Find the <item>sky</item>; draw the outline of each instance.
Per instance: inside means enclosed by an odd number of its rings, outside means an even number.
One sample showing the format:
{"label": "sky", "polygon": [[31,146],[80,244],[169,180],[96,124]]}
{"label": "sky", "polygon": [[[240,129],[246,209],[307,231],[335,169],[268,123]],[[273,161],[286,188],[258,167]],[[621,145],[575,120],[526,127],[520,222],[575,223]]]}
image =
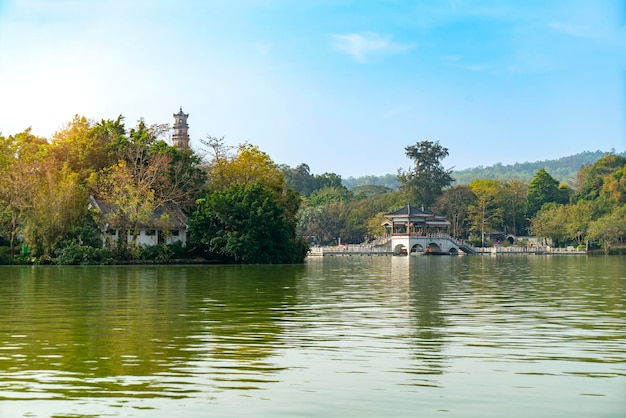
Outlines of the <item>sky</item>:
{"label": "sky", "polygon": [[626,151],[626,0],[413,0],[0,0],[0,133],[8,136],[32,127],[33,133],[50,138],[77,114],[96,120],[124,117],[127,129],[143,118],[147,124],[170,123],[181,107],[188,117],[192,148],[201,153],[201,139],[223,136],[227,144],[253,143],[278,163],[294,167],[305,162],[313,173],[333,172],[343,177],[394,174],[411,166],[404,147],[426,140],[439,142],[450,154],[441,163],[451,169],[554,159],[586,151]]}

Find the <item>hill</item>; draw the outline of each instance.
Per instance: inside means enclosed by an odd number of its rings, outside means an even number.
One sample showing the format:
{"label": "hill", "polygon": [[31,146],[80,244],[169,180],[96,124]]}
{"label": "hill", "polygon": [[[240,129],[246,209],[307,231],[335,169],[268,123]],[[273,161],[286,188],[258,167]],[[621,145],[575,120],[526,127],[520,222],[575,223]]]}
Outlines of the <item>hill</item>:
{"label": "hill", "polygon": [[[537,171],[543,167],[556,179],[573,187],[579,169],[586,164],[592,164],[607,153],[599,150],[594,152],[589,151],[553,160],[517,163],[510,165],[504,165],[499,163],[486,167],[480,166],[463,170],[453,171],[452,177],[456,179],[455,184],[467,184],[478,178],[505,180],[514,178],[526,181],[531,181]],[[382,176],[349,177],[341,181],[349,189],[364,185],[379,185],[397,189],[399,183],[395,174],[389,174]],[[616,154],[626,157],[626,151]],[[610,151],[615,154],[615,149]]]}

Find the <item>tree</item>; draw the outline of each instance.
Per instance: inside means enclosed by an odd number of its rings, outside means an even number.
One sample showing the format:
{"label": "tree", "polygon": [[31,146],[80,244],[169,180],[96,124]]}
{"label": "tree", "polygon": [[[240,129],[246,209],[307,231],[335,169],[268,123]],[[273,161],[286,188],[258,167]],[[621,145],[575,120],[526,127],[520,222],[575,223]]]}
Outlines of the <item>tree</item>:
{"label": "tree", "polygon": [[457,185],[445,190],[442,195],[438,197],[432,209],[446,216],[451,223],[451,228],[452,236],[459,238],[467,237],[468,229],[466,224],[469,207],[476,201],[476,197],[469,186],[465,185]]}
{"label": "tree", "polygon": [[299,263],[303,262],[308,251],[308,245],[300,238],[295,237],[295,217],[287,212],[275,198],[274,191],[258,181],[249,185],[235,183],[225,189],[211,192],[198,201],[198,208],[190,220],[190,239],[193,244],[199,246],[210,256],[216,256],[224,261],[244,264]]}
{"label": "tree", "polygon": [[580,187],[576,196],[576,200],[583,199],[591,200],[594,199],[599,195],[604,183],[605,177],[625,167],[626,165],[626,158],[621,156],[607,153],[588,168],[579,172],[579,179]]}
{"label": "tree", "polygon": [[626,164],[624,167],[606,175],[603,180],[603,184],[600,192],[600,196],[610,201],[616,205],[621,205],[626,204]]}
{"label": "tree", "polygon": [[499,205],[498,199],[500,195],[500,181],[491,179],[479,179],[474,181],[469,185],[472,192],[476,197],[475,202],[468,207],[468,216],[470,224],[470,230],[476,233],[480,233],[482,245],[485,245],[485,234],[502,226],[503,217],[503,210]]}
{"label": "tree", "polygon": [[310,167],[306,164],[302,163],[294,168],[290,168],[289,166],[280,166],[285,176],[287,187],[291,188],[304,196],[308,197],[316,189],[315,178],[310,172]]}
{"label": "tree", "polygon": [[324,244],[330,244],[336,242],[338,238],[346,239],[347,233],[346,220],[348,211],[346,202],[341,200],[333,200],[318,206],[312,206],[305,208],[300,212],[299,219],[299,229],[302,236],[316,237],[319,243]]}
{"label": "tree", "polygon": [[39,161],[47,152],[48,144],[46,140],[32,134],[30,128],[23,132],[7,137],[0,136],[0,193],[0,232],[9,242],[11,255],[13,255],[16,241],[27,215],[28,211],[32,207],[36,193],[37,177],[40,170]]}
{"label": "tree", "polygon": [[510,179],[502,183],[500,191],[501,195],[498,199],[503,210],[503,219],[505,227],[509,231],[518,236],[522,231],[525,231],[528,224],[524,215],[526,202],[528,193],[528,184],[523,181],[515,179]]}
{"label": "tree", "polygon": [[600,242],[606,254],[609,252],[611,247],[619,242],[626,236],[626,206],[620,206],[611,213],[596,220],[590,223],[589,228],[589,238]]}
{"label": "tree", "polygon": [[553,202],[555,203],[562,204],[567,203],[568,197],[566,192],[559,188],[559,182],[555,179],[542,167],[535,175],[529,186],[526,205],[526,216],[530,218],[534,217],[544,204]]}
{"label": "tree", "polygon": [[209,138],[204,144],[210,146],[213,157],[209,162],[207,175],[209,189],[215,191],[224,190],[235,184],[244,186],[248,186],[258,181],[268,188],[278,194],[282,193],[285,188],[285,178],[283,173],[271,159],[268,154],[260,150],[257,146],[249,144],[242,144],[237,147],[237,153],[233,156],[230,151],[232,147],[226,146],[222,139]]}
{"label": "tree", "polygon": [[98,215],[103,217],[100,223],[106,223],[115,227],[120,233],[117,241],[119,256],[128,257],[129,244],[126,239],[128,232],[133,236],[129,247],[134,247],[141,227],[149,222],[156,207],[154,190],[150,181],[136,177],[136,173],[129,167],[125,161],[120,161],[117,165],[107,168],[100,173],[96,196],[106,202],[112,209],[107,213]]}
{"label": "tree", "polygon": [[60,169],[57,162],[51,159],[40,162],[37,179],[33,185],[35,193],[23,221],[23,232],[24,240],[33,255],[50,257],[60,242],[68,238],[72,232],[87,216],[87,201],[88,193],[86,189],[80,182],[78,173],[73,172],[66,163]]}
{"label": "tree", "polygon": [[545,204],[531,221],[531,233],[537,237],[550,238],[555,246],[559,246],[565,242],[570,237],[564,224],[567,222],[567,211],[566,206],[551,202],[546,204]]}
{"label": "tree", "polygon": [[429,206],[435,201],[436,197],[442,194],[443,189],[451,185],[454,180],[450,175],[452,171],[444,169],[441,163],[442,159],[448,156],[448,149],[440,145],[439,142],[422,141],[410,146],[405,147],[406,156],[413,160],[414,166],[408,171],[399,170],[398,174],[398,178],[401,184],[400,190],[406,193],[413,204],[420,205]]}
{"label": "tree", "polygon": [[580,201],[576,203],[566,206],[564,225],[568,236],[575,239],[578,245],[581,245],[588,234],[588,230],[591,222],[596,216],[597,210],[595,202],[585,201]]}

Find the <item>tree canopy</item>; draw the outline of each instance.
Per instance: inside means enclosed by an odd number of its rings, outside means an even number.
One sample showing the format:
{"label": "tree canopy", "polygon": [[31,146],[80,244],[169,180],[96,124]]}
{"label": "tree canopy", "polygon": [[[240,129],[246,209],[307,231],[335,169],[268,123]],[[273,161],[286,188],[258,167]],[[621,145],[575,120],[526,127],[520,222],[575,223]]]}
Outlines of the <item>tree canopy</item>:
{"label": "tree canopy", "polygon": [[407,196],[410,202],[416,205],[430,206],[443,191],[446,187],[450,186],[454,180],[451,176],[452,170],[444,169],[441,160],[448,156],[448,149],[440,145],[438,141],[434,142],[428,141],[422,141],[405,148],[406,156],[413,160],[413,167],[406,171],[400,170],[398,174],[398,178],[401,184],[400,188]]}

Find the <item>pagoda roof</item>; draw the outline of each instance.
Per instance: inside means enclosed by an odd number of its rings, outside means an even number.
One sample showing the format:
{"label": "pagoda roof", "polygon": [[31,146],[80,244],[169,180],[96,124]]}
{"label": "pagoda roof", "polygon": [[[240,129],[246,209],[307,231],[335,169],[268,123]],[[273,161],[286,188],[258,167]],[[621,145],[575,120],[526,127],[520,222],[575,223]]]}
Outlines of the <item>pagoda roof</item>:
{"label": "pagoda roof", "polygon": [[393,212],[388,213],[383,215],[386,217],[437,217],[446,218],[441,215],[439,215],[423,207],[419,208],[414,207],[408,204]]}
{"label": "pagoda roof", "polygon": [[181,105],[179,112],[180,113],[176,113],[172,115],[175,116],[184,116],[188,117],[189,115],[184,113],[182,110],[182,106]]}
{"label": "pagoda roof", "polygon": [[407,204],[407,205],[395,211],[382,215],[386,218],[390,219],[390,223],[399,222],[408,222],[406,221],[433,227],[440,227],[449,226],[450,224],[446,217],[438,214],[422,207],[421,208],[417,208]]}

